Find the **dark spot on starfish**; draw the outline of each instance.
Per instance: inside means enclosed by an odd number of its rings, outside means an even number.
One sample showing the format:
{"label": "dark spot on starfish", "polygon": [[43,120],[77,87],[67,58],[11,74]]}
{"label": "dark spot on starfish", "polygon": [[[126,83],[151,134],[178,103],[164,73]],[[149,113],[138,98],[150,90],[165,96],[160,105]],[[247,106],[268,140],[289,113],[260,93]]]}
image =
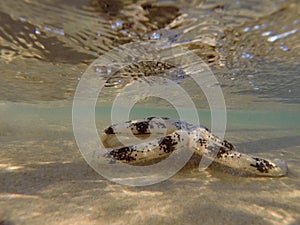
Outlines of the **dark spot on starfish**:
{"label": "dark spot on starfish", "polygon": [[224,140],[223,143],[224,146],[231,150],[235,149],[234,148],[234,146],[230,143],[228,141]]}
{"label": "dark spot on starfish", "polygon": [[255,164],[250,164],[250,166],[258,168],[257,169],[257,170],[263,173],[268,173],[270,169],[272,169],[275,167],[271,164],[270,163],[270,162],[266,160],[257,158],[252,158],[257,161],[256,162]]}
{"label": "dark spot on starfish", "polygon": [[148,128],[149,126],[149,122],[147,121],[142,121],[144,122],[139,122],[134,125],[139,135],[140,134],[150,134],[150,132]]}
{"label": "dark spot on starfish", "polygon": [[125,161],[129,162],[137,159],[131,155],[133,154],[130,154],[135,150],[131,147],[133,146],[124,146],[126,147],[122,147],[117,149],[113,149],[113,150],[109,152],[109,156],[110,155],[116,160]]}
{"label": "dark spot on starfish", "polygon": [[[169,153],[174,151],[175,150],[175,146],[179,143],[170,136],[165,136],[167,137],[162,138],[159,145],[159,148],[165,152],[165,153]],[[178,136],[180,139],[179,135]]]}
{"label": "dark spot on starfish", "polygon": [[217,154],[217,158],[221,158],[225,155],[226,158],[228,154],[228,149],[227,151],[224,147],[220,147],[219,152]]}
{"label": "dark spot on starfish", "polygon": [[105,134],[115,134],[114,130],[111,126],[106,129],[105,128],[105,132],[104,130]]}
{"label": "dark spot on starfish", "polygon": [[198,141],[198,142],[200,145],[201,146],[205,145],[207,142],[207,140],[200,138]]}

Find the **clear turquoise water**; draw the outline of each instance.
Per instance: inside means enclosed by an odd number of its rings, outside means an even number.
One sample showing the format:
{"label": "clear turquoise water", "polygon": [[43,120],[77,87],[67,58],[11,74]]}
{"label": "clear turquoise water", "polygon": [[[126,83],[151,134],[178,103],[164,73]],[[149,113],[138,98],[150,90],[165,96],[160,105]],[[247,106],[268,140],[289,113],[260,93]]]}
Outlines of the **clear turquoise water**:
{"label": "clear turquoise water", "polygon": [[[237,146],[240,151],[268,158],[283,158],[289,165],[289,175],[282,178],[259,178],[239,177],[209,169],[203,172],[198,171],[197,165],[189,165],[174,176],[164,182],[144,187],[130,187],[111,182],[95,172],[84,160],[75,142],[72,126],[72,104],[74,92],[81,76],[91,62],[108,49],[124,42],[123,37],[112,42],[112,38],[121,34],[110,26],[120,17],[124,23],[126,17],[102,14],[93,11],[86,1],[71,2],[67,1],[0,1],[0,45],[1,49],[0,60],[1,69],[0,102],[0,224],[209,224],[299,224],[300,204],[300,165],[300,149],[299,60],[299,5],[297,1],[258,1],[254,4],[247,1],[240,3],[229,1],[206,3],[196,10],[197,1],[181,2],[181,10],[187,13],[186,21],[196,19],[190,32],[183,33],[174,41],[199,51],[199,55],[205,58],[210,53],[218,58],[209,63],[222,88],[227,108],[227,125],[226,138]],[[176,111],[164,101],[155,99],[137,104],[130,114],[130,118],[141,118],[149,116],[160,116],[177,117]],[[210,112],[204,95],[187,79],[180,82],[188,91],[197,106],[201,124],[210,127]],[[95,114],[98,131],[110,124],[110,95],[119,91],[114,89],[103,99],[99,100]],[[205,45],[192,44],[192,40],[210,37],[213,32],[219,47],[209,48]],[[284,37],[279,35],[294,30],[294,32]],[[183,32],[180,25],[172,30]],[[149,24],[144,24],[141,19],[140,24],[148,29]],[[116,4],[122,1],[111,1]],[[131,1],[123,1],[130,5]],[[138,32],[132,28],[131,32]]]}

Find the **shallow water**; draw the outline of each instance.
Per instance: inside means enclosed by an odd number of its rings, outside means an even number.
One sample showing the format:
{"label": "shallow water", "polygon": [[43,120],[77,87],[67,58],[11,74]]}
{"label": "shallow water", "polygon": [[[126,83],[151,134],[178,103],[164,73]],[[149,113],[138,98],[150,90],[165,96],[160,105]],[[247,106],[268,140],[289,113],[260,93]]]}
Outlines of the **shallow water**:
{"label": "shallow water", "polygon": [[[0,101],[0,224],[216,224],[300,224],[300,184],[299,180],[300,170],[300,91],[299,19],[300,7],[298,1],[257,1],[255,5],[249,1],[179,1],[174,2],[160,1],[151,6],[152,10],[150,14],[137,7],[140,1],[103,1],[96,8],[87,1],[69,1],[49,0],[43,1],[0,1],[0,62],[1,68]],[[227,125],[226,138],[237,146],[240,151],[268,158],[283,158],[289,165],[289,175],[282,178],[252,178],[235,176],[211,169],[200,172],[198,166],[191,163],[174,176],[163,182],[149,186],[131,187],[111,182],[95,172],[84,160],[75,142],[72,125],[72,103],[75,90],[80,78],[94,59],[116,46],[133,41],[144,40],[154,34],[157,29],[162,29],[161,38],[172,44],[187,47],[207,62],[220,83],[227,107]],[[131,119],[150,116],[178,117],[171,105],[160,99],[148,99],[137,104],[130,114]],[[189,93],[197,107],[201,123],[209,127],[211,117],[209,107],[204,95],[188,77],[177,82]],[[96,122],[99,131],[110,124],[110,105],[120,89],[109,89],[99,100],[96,109]],[[168,12],[164,17],[157,13],[162,9]]]}

